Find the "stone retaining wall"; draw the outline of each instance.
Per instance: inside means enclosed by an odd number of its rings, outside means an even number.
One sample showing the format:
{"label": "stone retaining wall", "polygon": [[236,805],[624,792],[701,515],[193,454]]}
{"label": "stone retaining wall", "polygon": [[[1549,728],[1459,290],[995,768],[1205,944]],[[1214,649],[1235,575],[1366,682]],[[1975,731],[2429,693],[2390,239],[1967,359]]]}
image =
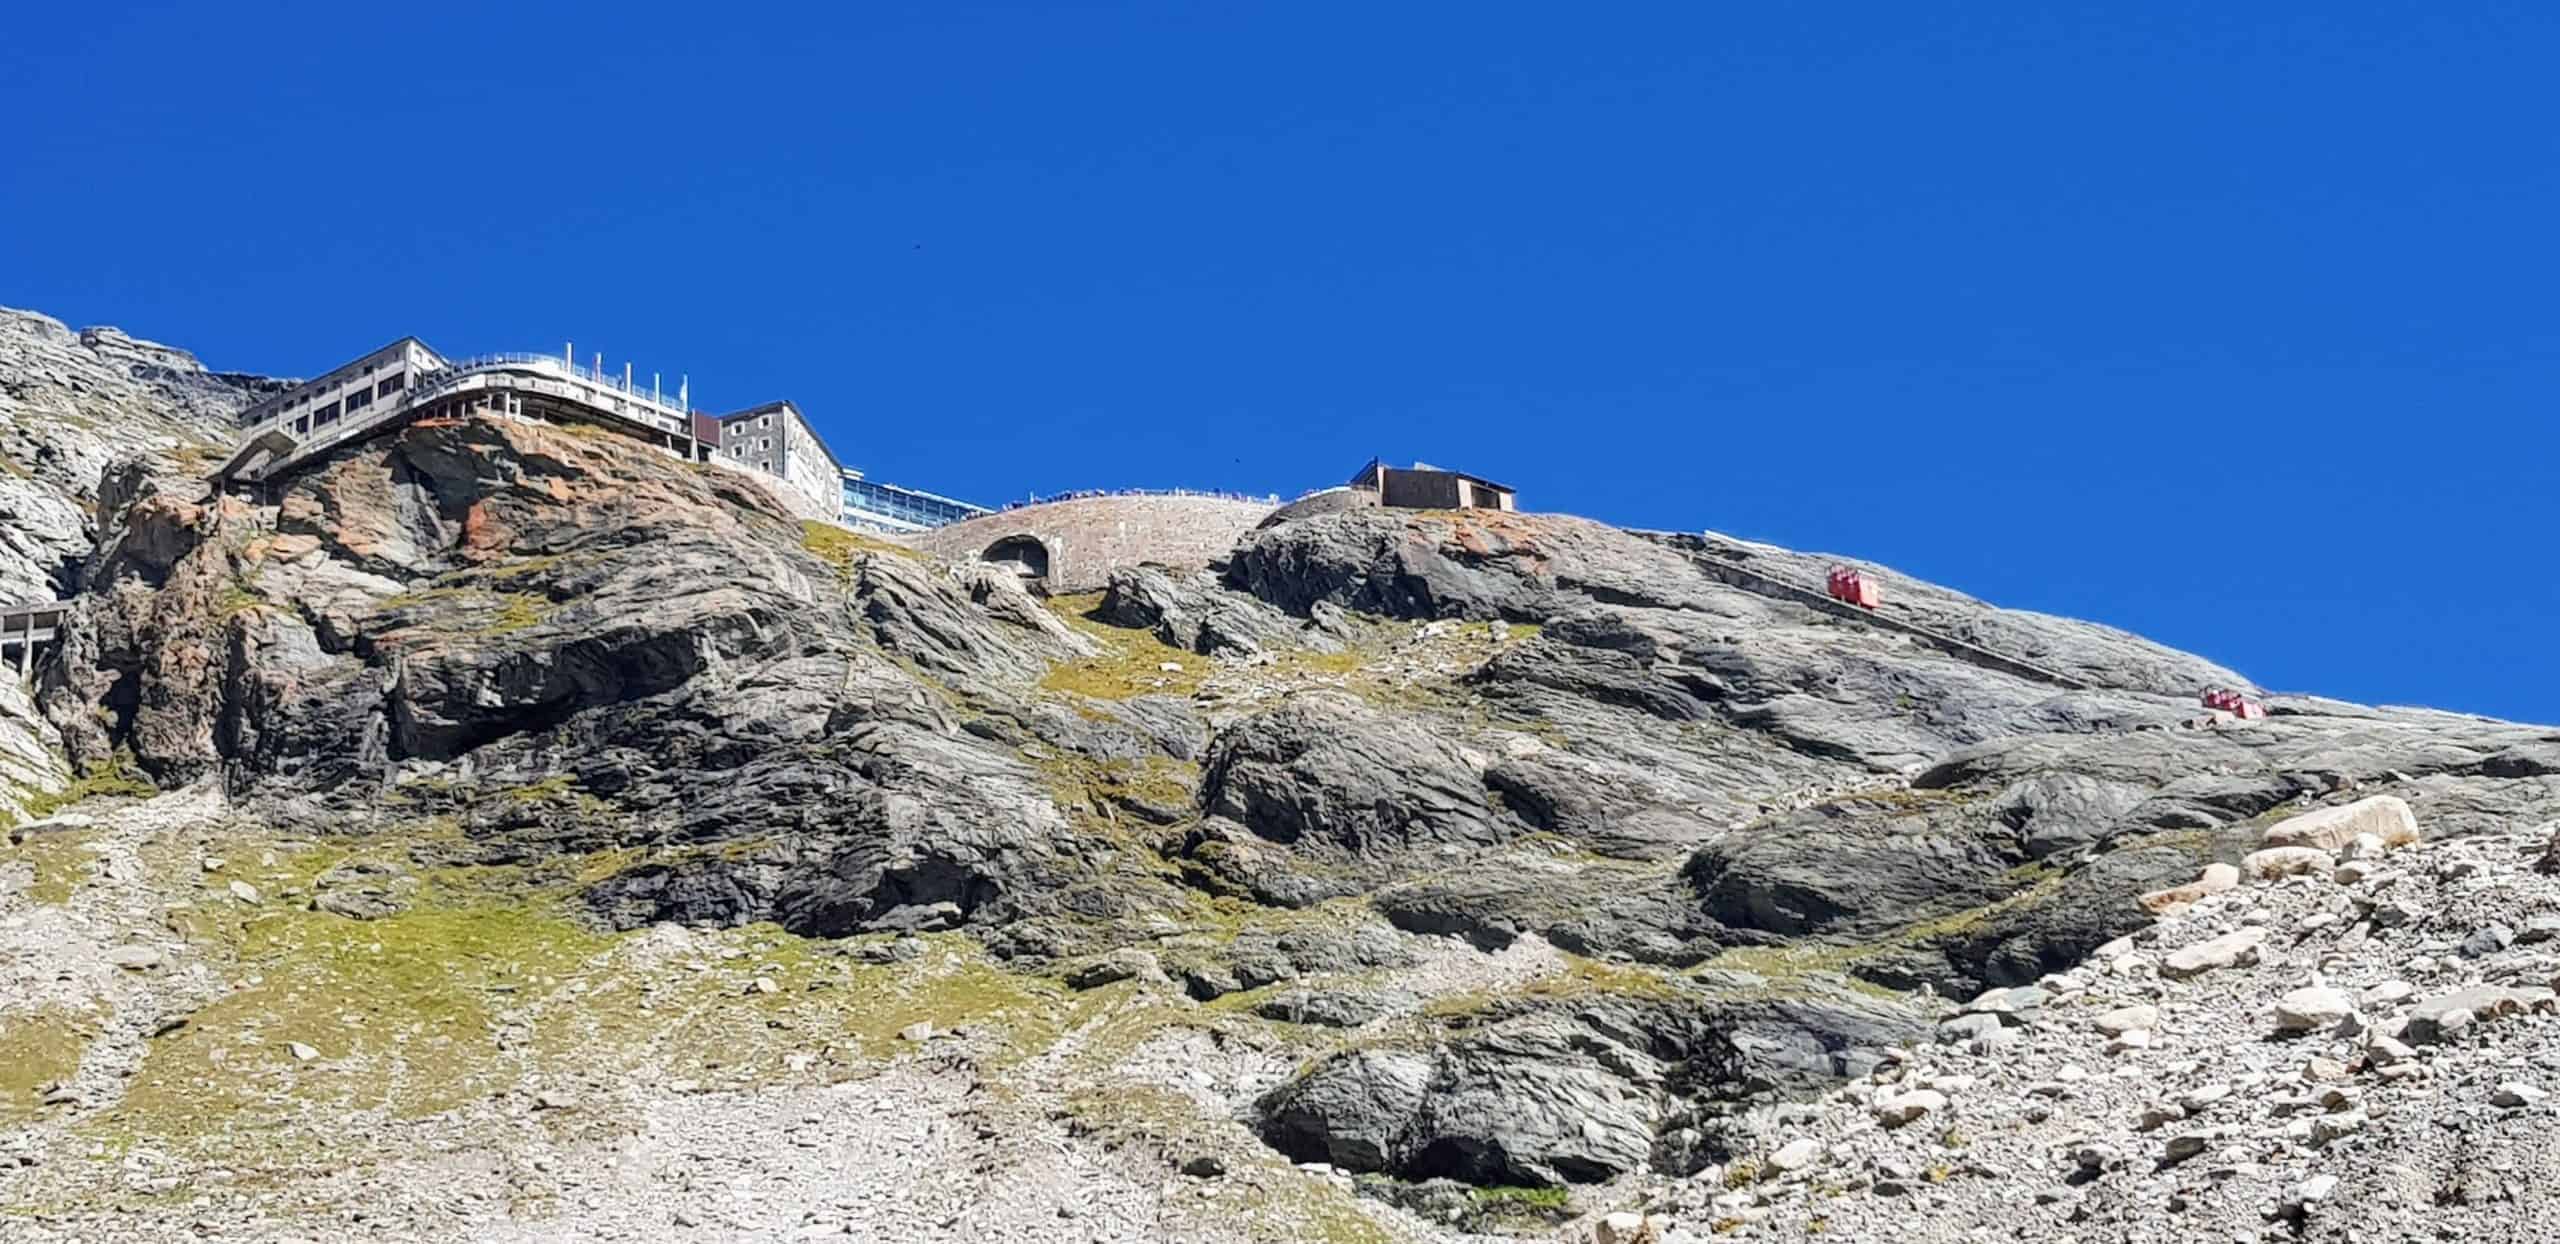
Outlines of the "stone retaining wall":
{"label": "stone retaining wall", "polygon": [[1035,505],[985,516],[913,536],[909,543],[926,552],[956,560],[973,559],[1008,537],[1027,536],[1040,542],[1050,556],[1049,591],[1063,594],[1101,590],[1113,569],[1150,562],[1190,571],[1224,559],[1237,542],[1275,509],[1270,503],[1211,497],[1165,496],[1088,497]]}

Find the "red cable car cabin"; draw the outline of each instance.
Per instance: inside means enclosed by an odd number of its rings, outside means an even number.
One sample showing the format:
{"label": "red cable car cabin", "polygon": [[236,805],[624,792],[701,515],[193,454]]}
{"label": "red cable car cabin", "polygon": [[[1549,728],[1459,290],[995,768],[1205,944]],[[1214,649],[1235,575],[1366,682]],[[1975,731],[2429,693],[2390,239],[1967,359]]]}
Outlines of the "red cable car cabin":
{"label": "red cable car cabin", "polygon": [[1873,582],[1865,579],[1861,573],[1845,566],[1833,566],[1829,572],[1827,588],[1831,598],[1872,610],[1880,605],[1880,593]]}

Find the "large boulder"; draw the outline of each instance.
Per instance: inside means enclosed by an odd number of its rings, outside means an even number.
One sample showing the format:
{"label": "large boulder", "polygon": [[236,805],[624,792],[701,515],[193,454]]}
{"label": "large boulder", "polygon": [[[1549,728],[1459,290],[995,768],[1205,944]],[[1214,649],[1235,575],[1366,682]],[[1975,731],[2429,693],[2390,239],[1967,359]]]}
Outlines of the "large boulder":
{"label": "large boulder", "polygon": [[2386,795],[2363,799],[2347,805],[2321,809],[2288,818],[2267,829],[2262,841],[2267,848],[2310,848],[2327,852],[2343,851],[2361,835],[2372,834],[2386,847],[2406,846],[2420,840],[2415,818],[2406,800]]}
{"label": "large boulder", "polygon": [[1414,1179],[1453,1178],[1473,1183],[1540,1186],[1601,1181],[1658,1166],[1681,1174],[1705,1156],[1666,1143],[1666,1133],[1690,1118],[1693,1096],[1772,1089],[1804,1090],[1870,1071],[1890,1047],[1917,1038],[1922,1028],[1907,1008],[1805,981],[1782,997],[1761,982],[1734,998],[1674,989],[1629,993],[1601,992],[1539,1003],[1507,1004],[1461,1022],[1448,1038],[1421,1048],[1357,1047],[1324,1059],[1259,1102],[1264,1139],[1293,1158]]}

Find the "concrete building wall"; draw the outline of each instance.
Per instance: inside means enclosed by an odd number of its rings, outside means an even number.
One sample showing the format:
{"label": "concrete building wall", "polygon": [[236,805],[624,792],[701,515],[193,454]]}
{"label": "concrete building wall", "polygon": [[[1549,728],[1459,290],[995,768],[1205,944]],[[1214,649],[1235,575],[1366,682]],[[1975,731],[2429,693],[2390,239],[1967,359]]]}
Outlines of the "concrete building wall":
{"label": "concrete building wall", "polygon": [[804,416],[789,402],[776,402],[719,417],[721,428],[719,456],[730,465],[751,467],[778,478],[793,497],[793,508],[806,516],[834,520],[841,508],[840,468]]}
{"label": "concrete building wall", "polygon": [[321,376],[245,409],[239,418],[244,429],[274,422],[302,437],[353,416],[362,416],[387,404],[405,403],[407,392],[427,376],[444,368],[444,360],[414,338],[405,338],[335,368]]}
{"label": "concrete building wall", "polygon": [[1191,496],[1104,496],[1061,501],[998,512],[916,535],[908,541],[928,553],[955,560],[976,559],[1017,536],[1035,540],[1048,557],[1048,590],[1061,594],[1101,590],[1113,569],[1152,562],[1190,571],[1224,559],[1241,538],[1275,510],[1269,503]]}

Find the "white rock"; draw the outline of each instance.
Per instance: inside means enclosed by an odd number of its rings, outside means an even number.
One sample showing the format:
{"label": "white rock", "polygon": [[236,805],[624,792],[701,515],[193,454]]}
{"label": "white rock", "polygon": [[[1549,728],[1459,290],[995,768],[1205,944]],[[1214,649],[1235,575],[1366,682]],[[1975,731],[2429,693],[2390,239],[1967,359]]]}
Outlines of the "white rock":
{"label": "white rock", "polygon": [[234,879],[228,883],[228,891],[238,901],[249,904],[257,904],[260,900],[260,893],[256,887],[245,881]]}
{"label": "white rock", "polygon": [[2222,935],[2205,942],[2185,947],[2169,955],[2160,966],[2161,975],[2173,979],[2187,979],[2211,970],[2255,961],[2259,947],[2268,934],[2264,926],[2249,926]]}
{"label": "white rock", "polygon": [[923,1042],[934,1036],[934,1027],[929,1021],[919,1021],[900,1029],[897,1035],[900,1039],[911,1042]]}
{"label": "white rock", "polygon": [[2410,805],[2396,796],[2383,795],[2336,807],[2319,809],[2287,819],[2270,828],[2262,838],[2263,846],[2305,846],[2333,852],[2350,846],[2360,834],[2373,834],[2387,849],[2414,844],[2421,839]]}
{"label": "white rock", "polygon": [[2308,986],[2291,991],[2278,1000],[2275,1007],[2276,1026],[2280,1032],[2324,1032],[2336,1027],[2354,1012],[2354,1005],[2341,991],[2325,986]]}
{"label": "white rock", "polygon": [[1767,1158],[1765,1165],[1770,1169],[1783,1174],[1807,1168],[1821,1156],[1824,1146],[1810,1138],[1798,1138],[1780,1147]]}
{"label": "white rock", "polygon": [[2367,1056],[2369,1061],[2378,1066],[2388,1066],[2407,1062],[2415,1058],[2416,1050],[2392,1037],[2376,1034],[2367,1046]]}
{"label": "white rock", "polygon": [[2235,889],[2239,885],[2240,875],[2238,869],[2230,864],[2217,862],[2206,866],[2197,880],[2184,885],[2144,894],[2137,899],[2138,904],[2153,915],[2166,915],[2183,910],[2203,898]]}
{"label": "white rock", "polygon": [[2358,995],[2359,1004],[2370,1006],[2384,1005],[2402,1000],[2414,994],[2414,986],[2407,982],[2398,980],[2389,980],[2368,987]]}
{"label": "white rock", "polygon": [[315,1047],[299,1042],[287,1042],[287,1049],[292,1058],[298,1061],[307,1062],[318,1058],[321,1054]]}
{"label": "white rock", "polygon": [[2499,1084],[2491,1097],[2492,1104],[2505,1109],[2524,1109],[2540,1104],[2548,1095],[2546,1091],[2531,1083],[2520,1081],[2511,1081]]}
{"label": "white rock", "polygon": [[2305,1180],[2294,1188],[2290,1200],[2297,1205],[2315,1204],[2324,1200],[2333,1192],[2340,1181],[2338,1175],[2320,1174]]}
{"label": "white rock", "polygon": [[2110,1010],[2097,1016],[2093,1022],[2099,1032],[2110,1037],[2119,1037],[2133,1031],[2157,1028],[2159,1017],[2158,1007],[2148,1004],[2136,1004]]}
{"label": "white rock", "polygon": [[1946,1097],[1931,1089],[1917,1089],[1879,1099],[1874,1108],[1874,1116],[1887,1127],[1897,1127],[1913,1122],[1930,1113],[1944,1109],[1947,1104]]}
{"label": "white rock", "polygon": [[2312,1143],[2323,1145],[2361,1130],[2367,1122],[2367,1117],[2361,1110],[2350,1110],[2321,1115],[2310,1121],[2310,1138]]}
{"label": "white rock", "polygon": [[779,986],[772,978],[760,976],[752,980],[745,989],[745,993],[770,995],[778,992]]}
{"label": "white rock", "polygon": [[1607,1215],[1595,1226],[1592,1238],[1595,1244],[1658,1244],[1661,1238],[1661,1230],[1643,1215],[1629,1211],[1618,1211]]}
{"label": "white rock", "polygon": [[108,962],[118,967],[132,971],[146,971],[160,966],[164,957],[158,948],[147,945],[127,945],[110,949],[105,956]]}

